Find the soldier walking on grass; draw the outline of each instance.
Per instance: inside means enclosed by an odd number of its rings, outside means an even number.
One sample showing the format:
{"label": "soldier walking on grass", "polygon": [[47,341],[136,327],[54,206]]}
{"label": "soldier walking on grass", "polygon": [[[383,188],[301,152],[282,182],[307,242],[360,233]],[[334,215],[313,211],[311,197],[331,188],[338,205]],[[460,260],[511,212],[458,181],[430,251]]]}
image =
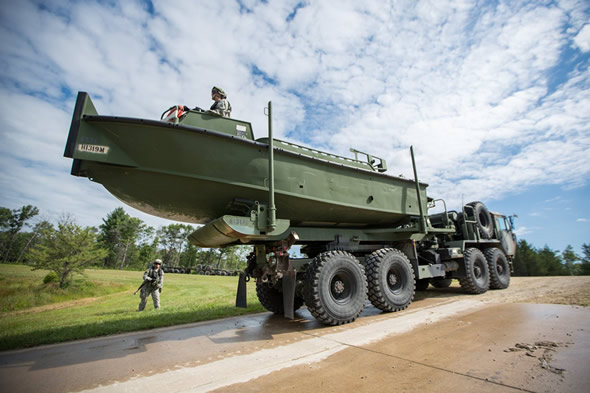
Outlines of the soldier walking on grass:
{"label": "soldier walking on grass", "polygon": [[138,311],[143,311],[147,303],[147,299],[151,294],[154,306],[156,310],[160,308],[160,295],[163,285],[164,273],[161,268],[162,261],[160,259],[156,259],[153,264],[153,267],[150,267],[144,272],[143,277],[144,282],[141,287],[140,300]]}

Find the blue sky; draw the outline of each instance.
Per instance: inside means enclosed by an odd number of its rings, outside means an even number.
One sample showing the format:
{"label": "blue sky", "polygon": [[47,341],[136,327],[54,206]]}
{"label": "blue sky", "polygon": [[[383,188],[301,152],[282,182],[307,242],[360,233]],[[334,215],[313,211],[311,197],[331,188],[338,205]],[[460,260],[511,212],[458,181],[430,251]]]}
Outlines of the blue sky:
{"label": "blue sky", "polygon": [[[414,145],[421,180],[429,184],[429,195],[446,200],[450,209],[460,209],[461,202],[483,200],[491,210],[517,215],[518,235],[536,246],[562,250],[570,243],[579,254],[582,243],[590,243],[590,126],[590,3],[586,1],[339,1],[146,1],[50,1],[17,0],[4,2],[0,12],[0,205],[11,208],[32,203],[40,208],[43,218],[54,220],[71,211],[81,225],[99,225],[105,215],[121,204],[99,185],[69,175],[71,161],[62,157],[77,90],[89,92],[100,114],[155,119],[173,103],[205,107],[210,104],[210,86],[219,85],[227,91],[235,117],[252,122],[256,136],[266,135],[265,104],[272,99],[275,137],[350,157],[350,146],[387,159],[390,174],[412,177],[409,146]],[[129,213],[156,227],[170,223],[123,206]]]}

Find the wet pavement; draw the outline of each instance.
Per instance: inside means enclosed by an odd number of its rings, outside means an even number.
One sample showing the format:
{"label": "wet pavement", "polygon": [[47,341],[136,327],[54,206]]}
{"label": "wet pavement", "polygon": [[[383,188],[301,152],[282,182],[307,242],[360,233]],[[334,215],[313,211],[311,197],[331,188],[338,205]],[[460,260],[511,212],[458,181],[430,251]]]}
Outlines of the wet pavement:
{"label": "wet pavement", "polygon": [[0,353],[0,392],[198,392],[205,391],[238,392],[285,391],[300,392],[438,392],[442,391],[465,392],[585,392],[590,384],[590,313],[588,308],[557,305],[484,303],[471,297],[428,298],[415,302],[409,310],[385,315],[369,305],[355,323],[337,327],[327,327],[320,324],[303,308],[292,321],[267,313],[76,342]]}

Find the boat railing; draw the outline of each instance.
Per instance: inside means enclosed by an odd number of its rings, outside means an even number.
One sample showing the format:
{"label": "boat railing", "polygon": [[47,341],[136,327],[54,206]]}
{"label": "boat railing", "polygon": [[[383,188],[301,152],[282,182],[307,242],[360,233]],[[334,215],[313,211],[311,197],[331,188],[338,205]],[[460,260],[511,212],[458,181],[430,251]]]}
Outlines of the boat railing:
{"label": "boat railing", "polygon": [[[381,168],[385,166],[385,161],[379,158],[380,162],[379,165],[375,165],[375,159],[376,157],[351,149],[351,151],[355,152],[355,158],[345,157],[325,152],[305,146],[282,140],[274,139],[274,147],[304,155],[311,157],[351,166],[368,170],[383,172],[386,170]],[[367,155],[367,161],[358,160],[357,153],[361,153]],[[268,138],[265,137],[257,139],[257,142],[268,144]]]}

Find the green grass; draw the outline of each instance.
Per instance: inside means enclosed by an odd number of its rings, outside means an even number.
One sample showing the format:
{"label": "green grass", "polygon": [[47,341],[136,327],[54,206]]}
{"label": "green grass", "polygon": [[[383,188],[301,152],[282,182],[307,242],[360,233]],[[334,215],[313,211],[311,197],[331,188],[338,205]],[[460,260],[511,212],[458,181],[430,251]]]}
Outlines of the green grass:
{"label": "green grass", "polygon": [[166,274],[161,300],[162,308],[158,311],[154,310],[150,297],[145,312],[136,312],[140,297],[131,295],[142,282],[142,272],[111,270],[86,270],[85,277],[78,276],[69,288],[61,290],[53,284],[42,284],[47,271],[31,271],[30,267],[18,265],[0,265],[0,350],[27,347],[126,332],[149,329],[264,311],[256,297],[254,284],[248,285],[248,309],[234,308],[237,277],[226,277],[174,274]]}
{"label": "green grass", "polygon": [[125,286],[121,283],[113,282],[90,281],[81,276],[76,276],[72,283],[65,289],[60,289],[57,282],[43,284],[43,278],[48,271],[36,272],[30,272],[30,268],[19,266],[1,265],[0,270],[0,312],[6,312],[23,310],[39,306],[85,298],[105,295],[125,290]]}

